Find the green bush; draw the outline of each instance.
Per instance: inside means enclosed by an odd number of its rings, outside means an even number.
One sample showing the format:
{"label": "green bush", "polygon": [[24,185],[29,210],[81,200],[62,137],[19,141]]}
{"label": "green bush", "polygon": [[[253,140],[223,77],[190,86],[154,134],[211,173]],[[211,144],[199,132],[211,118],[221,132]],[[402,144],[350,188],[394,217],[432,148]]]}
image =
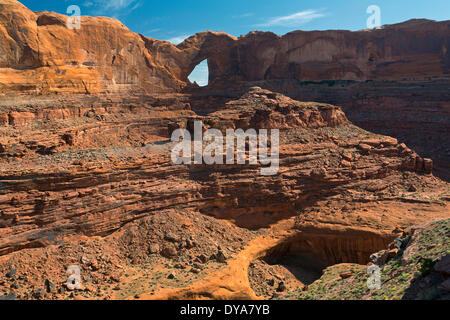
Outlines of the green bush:
{"label": "green bush", "polygon": [[420,270],[420,274],[421,272],[422,277],[425,277],[430,274],[431,271],[433,267],[434,263],[432,259],[426,258],[428,259],[424,259],[424,262],[423,260]]}

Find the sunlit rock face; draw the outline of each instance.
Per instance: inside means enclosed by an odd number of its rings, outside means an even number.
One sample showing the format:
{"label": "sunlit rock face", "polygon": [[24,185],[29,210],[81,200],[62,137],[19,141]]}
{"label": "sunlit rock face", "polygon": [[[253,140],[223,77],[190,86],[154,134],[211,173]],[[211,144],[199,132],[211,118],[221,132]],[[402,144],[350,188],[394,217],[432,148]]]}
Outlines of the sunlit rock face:
{"label": "sunlit rock face", "polygon": [[448,48],[449,22],[437,22],[426,20],[412,20],[399,24],[386,26],[379,30],[351,32],[347,31],[295,31],[282,36],[267,32],[252,32],[238,39],[222,32],[201,32],[187,39],[177,46],[165,41],[154,40],[132,32],[117,20],[103,17],[82,17],[80,29],[70,29],[66,26],[67,16],[48,12],[33,13],[16,0],[2,0],[0,4],[0,68],[0,88],[2,93],[17,91],[35,93],[60,92],[90,93],[119,91],[149,93],[179,91],[189,83],[188,76],[201,61],[208,59],[211,83],[223,82],[292,79],[304,81],[337,80],[373,80],[435,77],[448,75],[450,63]]}
{"label": "sunlit rock face", "polygon": [[[309,289],[305,285],[322,276],[323,268],[339,263],[367,264],[373,252],[384,250],[386,259],[398,253],[389,243],[398,236],[407,239],[408,226],[432,220],[449,218],[448,184],[431,174],[449,149],[448,132],[448,22],[416,20],[371,31],[293,32],[282,37],[271,33],[253,32],[238,39],[222,32],[200,32],[177,46],[133,33],[115,19],[82,17],[80,30],[67,28],[67,16],[46,12],[34,13],[16,1],[0,0],[0,298],[37,299],[72,299],[79,293],[66,291],[68,265],[80,265],[86,282],[82,297],[90,299],[240,299],[273,298],[280,290]],[[280,165],[276,175],[261,176],[262,164],[175,164],[170,156],[177,141],[171,141],[172,132],[181,128],[191,130],[199,120],[205,129],[278,129],[280,139],[270,140],[270,149],[279,143],[276,162]],[[187,79],[197,65],[207,59],[209,73],[208,86],[200,88]],[[446,229],[433,239],[433,252],[445,248]],[[394,137],[378,134],[390,130]],[[347,272],[338,279],[351,277]]]}
{"label": "sunlit rock face", "polygon": [[[34,13],[16,1],[0,1],[0,69],[0,89],[2,93],[15,92],[19,91],[37,94],[60,93],[138,92],[148,93],[179,89],[177,65],[170,52],[177,50],[174,46],[166,42],[151,40],[130,31],[118,20],[101,17],[82,17],[80,29],[70,29],[66,26],[67,16],[46,12]],[[158,51],[166,52],[163,64],[159,65],[152,51],[148,46]],[[173,65],[172,71],[165,67]]]}
{"label": "sunlit rock face", "polygon": [[[237,98],[251,86],[256,85],[302,101],[315,101],[340,105],[351,121],[370,131],[394,136],[417,150],[421,155],[435,159],[436,174],[445,179],[450,179],[449,140],[449,106],[448,79],[450,64],[448,21],[412,20],[398,24],[385,26],[380,29],[354,32],[338,30],[326,31],[295,31],[282,36],[267,32],[253,32],[237,38],[222,32],[205,31],[193,35],[177,46],[168,42],[148,38],[130,31],[118,20],[99,17],[82,17],[80,29],[69,29],[66,24],[69,17],[51,12],[32,12],[16,0],[1,0],[0,8],[0,96],[6,96],[5,101],[18,94],[48,96],[55,94],[70,95],[74,94],[93,95],[106,94],[121,99],[129,96],[170,94],[202,89],[202,96],[226,96]],[[206,60],[208,68],[208,88],[199,88],[187,79],[198,64]],[[18,122],[21,116],[4,114],[1,123]],[[215,111],[208,101],[194,111],[199,112]]]}
{"label": "sunlit rock face", "polygon": [[[422,156],[434,158],[438,175],[449,180],[450,157],[443,151],[450,147],[447,137],[449,133],[448,80],[450,62],[448,21],[412,20],[398,24],[385,26],[380,29],[354,32],[338,30],[326,31],[295,31],[282,36],[267,32],[253,32],[237,38],[222,32],[199,32],[177,46],[168,42],[148,38],[132,32],[116,19],[97,17],[82,17],[80,29],[71,30],[66,26],[67,16],[49,12],[33,12],[15,0],[1,0],[0,9],[0,95],[14,96],[20,94],[48,96],[54,94],[84,94],[91,95],[106,94],[121,98],[133,95],[156,95],[202,89],[203,95],[214,96],[220,90],[219,94],[236,98],[248,88],[255,85],[304,101],[308,100],[341,105],[351,121],[369,130],[394,136],[414,147]],[[205,59],[208,65],[208,88],[199,88],[188,79],[195,67]]]}

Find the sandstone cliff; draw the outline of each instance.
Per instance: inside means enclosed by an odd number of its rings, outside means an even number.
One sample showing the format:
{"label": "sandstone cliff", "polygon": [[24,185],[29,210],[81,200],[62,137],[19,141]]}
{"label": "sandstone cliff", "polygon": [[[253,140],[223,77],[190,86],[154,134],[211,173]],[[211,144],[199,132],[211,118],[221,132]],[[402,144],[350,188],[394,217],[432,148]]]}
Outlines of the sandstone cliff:
{"label": "sandstone cliff", "polygon": [[[154,298],[257,298],[248,280],[251,261],[266,256],[281,257],[277,263],[280,274],[286,274],[284,256],[309,254],[316,269],[343,262],[366,263],[370,254],[385,247],[403,229],[415,223],[448,216],[448,185],[431,175],[432,161],[422,157],[394,138],[372,134],[351,124],[339,107],[313,102],[305,103],[259,88],[251,88],[245,95],[228,103],[221,109],[204,116],[196,115],[179,101],[178,108],[171,99],[153,102],[152,109],[140,101],[117,105],[103,101],[77,100],[72,107],[67,100],[62,106],[38,106],[26,116],[18,109],[10,114],[13,121],[1,131],[0,170],[0,295],[14,293],[20,299],[61,299],[71,294],[64,291],[65,265],[73,263],[81,265],[83,274],[92,280],[80,294],[90,299],[131,297]],[[251,126],[257,128],[280,128],[280,174],[268,177],[260,176],[260,165],[174,165],[170,158],[170,131],[177,126],[188,126],[193,119],[201,119],[208,126],[220,129]],[[292,285],[301,286],[307,282],[303,279],[292,281]]]}
{"label": "sandstone cliff", "polygon": [[[49,12],[34,13],[15,0],[1,0],[0,5],[0,76],[0,92],[25,92],[39,94],[47,94],[52,92],[75,93],[89,93],[125,91],[130,92],[142,90],[146,92],[160,92],[169,89],[176,90],[182,86],[177,79],[177,64],[174,52],[177,48],[166,42],[147,39],[129,30],[118,20],[101,17],[96,18],[82,17],[80,29],[70,29],[66,26],[67,16]],[[150,45],[155,51],[164,53],[161,61],[146,47]]]}
{"label": "sandstone cliff", "polygon": [[[247,88],[255,85],[290,96],[295,99],[323,102],[342,106],[351,121],[366,129],[382,134],[392,135],[416,149],[421,155],[435,159],[435,173],[446,180],[450,179],[449,132],[449,64],[449,21],[436,22],[422,19],[412,20],[374,30],[365,30],[354,32],[339,30],[305,32],[295,31],[282,36],[267,32],[255,32],[236,38],[222,32],[202,32],[192,36],[177,46],[167,42],[148,38],[132,32],[115,19],[82,17],[81,29],[70,30],[66,26],[67,16],[49,12],[32,12],[15,0],[1,0],[0,5],[0,91],[2,105],[9,105],[17,94],[51,96],[56,93],[70,95],[75,93],[93,95],[105,94],[121,98],[133,95],[159,95],[163,93],[172,93],[200,91],[201,96],[228,96],[233,99],[243,94]],[[194,89],[187,78],[197,64],[208,59],[210,78],[209,88]],[[204,104],[205,112],[210,111],[211,105]]]}
{"label": "sandstone cliff", "polygon": [[66,25],[67,16],[49,12],[32,12],[15,0],[1,0],[0,5],[0,51],[0,83],[2,92],[27,91],[31,93],[66,92],[95,93],[122,90],[150,93],[179,90],[187,84],[187,77],[197,64],[208,58],[211,82],[251,81],[280,79],[314,80],[368,80],[438,77],[448,75],[450,63],[448,22],[436,22],[425,20],[414,20],[399,24],[386,26],[379,30],[351,32],[347,31],[319,31],[309,32],[297,31],[281,36],[266,32],[253,32],[238,38],[219,32],[202,32],[191,37],[176,47],[168,42],[151,39],[132,32],[117,20],[99,17],[82,17],[80,29],[69,30]]}
{"label": "sandstone cliff", "polygon": [[[433,161],[402,143],[405,138],[420,136],[424,149],[443,154],[447,145],[448,85],[448,23],[417,20],[372,31],[293,32],[284,36],[257,32],[238,38],[219,32],[201,32],[177,46],[135,34],[114,19],[83,17],[80,31],[66,28],[64,15],[46,12],[33,13],[15,0],[0,0],[0,215],[0,298],[41,299],[87,298],[91,299],[160,298],[256,299],[263,292],[307,290],[307,285],[320,277],[321,270],[337,263],[367,264],[371,253],[386,249],[390,242],[413,224],[439,218],[448,219],[449,185],[432,175]],[[280,170],[276,176],[260,176],[261,165],[174,165],[170,158],[172,130],[181,127],[190,129],[194,120],[202,120],[206,128],[276,128],[280,130]],[[200,89],[188,83],[187,77],[196,64],[208,58],[211,84]],[[79,264],[86,281],[78,292],[66,292],[66,267],[71,264]],[[380,132],[391,128],[400,139],[365,131],[350,121],[355,120]]]}

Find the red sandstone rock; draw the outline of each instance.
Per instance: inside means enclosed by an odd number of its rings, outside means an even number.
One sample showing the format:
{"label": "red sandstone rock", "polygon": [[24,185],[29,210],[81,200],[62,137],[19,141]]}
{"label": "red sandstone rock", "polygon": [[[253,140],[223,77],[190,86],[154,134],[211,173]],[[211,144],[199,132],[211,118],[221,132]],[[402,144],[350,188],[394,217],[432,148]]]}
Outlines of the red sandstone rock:
{"label": "red sandstone rock", "polygon": [[424,159],[423,160],[423,164],[425,172],[430,173],[432,172],[433,166],[433,161],[430,159],[426,159],[428,158]]}
{"label": "red sandstone rock", "polygon": [[[237,39],[224,33],[203,32],[193,36],[178,46],[134,34],[115,19],[83,17],[81,31],[66,29],[63,15],[47,12],[33,13],[14,0],[0,0],[0,94],[33,93],[42,97],[2,98],[0,142],[0,284],[13,263],[35,287],[43,285],[41,267],[62,284],[67,262],[81,263],[100,286],[126,279],[122,267],[148,262],[148,255],[156,255],[160,267],[168,268],[171,259],[180,259],[183,269],[196,257],[215,257],[231,267],[211,279],[217,283],[176,296],[183,298],[255,298],[248,285],[248,262],[272,250],[287,250],[280,241],[284,236],[294,250],[311,251],[325,261],[366,263],[371,253],[386,247],[395,235],[390,231],[399,230],[419,221],[448,217],[448,185],[431,175],[432,160],[423,158],[405,144],[399,145],[397,139],[365,132],[348,121],[341,107],[323,103],[296,101],[281,94],[255,87],[247,90],[248,84],[234,91],[244,81],[262,80],[259,85],[270,86],[280,80],[380,79],[410,77],[442,76],[448,69],[448,53],[442,50],[449,27],[445,22],[413,21],[372,31],[349,32],[345,31],[296,32],[280,37],[270,33],[255,32]],[[273,177],[260,177],[258,165],[174,166],[170,159],[170,133],[179,126],[190,128],[194,119],[203,120],[205,128],[280,128],[280,172]],[[178,94],[187,85],[187,77],[197,63],[209,58],[213,91]],[[359,101],[379,101],[363,94],[374,89],[368,84]],[[306,87],[294,85],[285,89],[306,93]],[[398,251],[384,250],[382,259],[392,258]],[[386,98],[383,102],[394,108],[400,101]],[[326,82],[317,86],[333,87],[335,82]],[[26,287],[21,283],[16,290],[22,294]],[[59,98],[52,96],[54,92],[65,93]],[[112,298],[111,293],[99,293],[103,297]],[[407,45],[398,47],[399,37]],[[203,270],[204,275],[218,271]],[[408,192],[414,183],[415,193]],[[192,270],[200,274],[196,264]],[[437,45],[428,47],[429,40]]]}
{"label": "red sandstone rock", "polygon": [[[117,20],[103,17],[82,17],[80,30],[71,30],[66,27],[67,16],[49,12],[34,13],[15,0],[1,0],[0,5],[0,23],[4,26],[0,31],[1,55],[0,65],[3,69],[0,74],[0,88],[3,93],[20,91],[45,94],[52,92],[90,93],[130,91],[155,92],[178,91],[188,83],[187,77],[199,62],[208,58],[212,82],[252,81],[278,79],[317,80],[348,80],[420,78],[446,75],[449,67],[449,53],[446,49],[446,40],[449,30],[448,23],[423,20],[414,20],[394,25],[385,26],[379,30],[351,32],[347,31],[294,31],[281,37],[269,32],[252,32],[242,38],[235,38],[225,33],[201,32],[189,38],[176,47],[170,43],[152,39],[133,33]],[[431,40],[435,45],[429,46]],[[68,41],[72,45],[67,48]]]}
{"label": "red sandstone rock", "polygon": [[[371,131],[400,137],[423,156],[434,159],[435,171],[445,178],[449,176],[449,158],[441,151],[448,149],[448,123],[441,121],[448,118],[448,76],[450,65],[450,53],[447,41],[449,30],[448,21],[412,20],[402,23],[384,26],[378,30],[346,31],[295,31],[282,36],[267,32],[252,32],[238,39],[222,32],[202,32],[192,36],[177,46],[167,42],[152,39],[133,33],[115,19],[83,17],[80,30],[70,30],[65,26],[66,16],[50,12],[32,12],[15,0],[2,0],[0,4],[0,86],[0,95],[31,94],[46,96],[56,93],[106,94],[127,97],[131,94],[157,94],[192,89],[187,77],[199,62],[208,58],[211,88],[223,88],[228,95],[231,88],[238,89],[257,81],[259,85],[304,101],[318,101],[342,106],[351,121]],[[0,126],[9,123],[4,114],[0,114]],[[65,118],[70,110],[64,110],[61,115],[47,115]],[[435,107],[430,109],[430,100]]]}

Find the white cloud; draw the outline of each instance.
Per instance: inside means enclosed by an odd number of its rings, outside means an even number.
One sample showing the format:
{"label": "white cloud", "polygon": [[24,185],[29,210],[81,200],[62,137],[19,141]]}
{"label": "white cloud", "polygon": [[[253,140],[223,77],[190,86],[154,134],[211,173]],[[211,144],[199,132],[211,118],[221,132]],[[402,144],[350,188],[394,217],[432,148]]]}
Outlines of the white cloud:
{"label": "white cloud", "polygon": [[275,26],[290,27],[297,27],[304,24],[309,22],[317,18],[325,17],[325,14],[321,13],[317,10],[306,10],[299,12],[293,14],[279,17],[274,17],[269,19],[264,23],[255,25],[261,27],[271,27]]}
{"label": "white cloud", "polygon": [[182,35],[174,37],[164,40],[170,42],[176,45],[180,44],[181,43],[190,36],[188,35]]}
{"label": "white cloud", "polygon": [[84,3],[84,6],[89,7],[95,7],[96,11],[95,12],[99,14],[104,13],[116,15],[127,14],[133,11],[142,5],[142,0],[89,0]]}
{"label": "white cloud", "polygon": [[136,2],[138,1],[136,0],[103,0],[99,2],[101,2],[104,4],[106,9],[110,9],[117,10],[129,7],[130,6]]}
{"label": "white cloud", "polygon": [[233,15],[232,18],[235,19],[239,19],[246,18],[250,17],[254,15],[254,13],[243,13],[245,14]]}
{"label": "white cloud", "polygon": [[155,29],[151,29],[147,31],[145,32],[147,33],[154,33],[162,30],[160,29],[162,28],[153,28]]}

